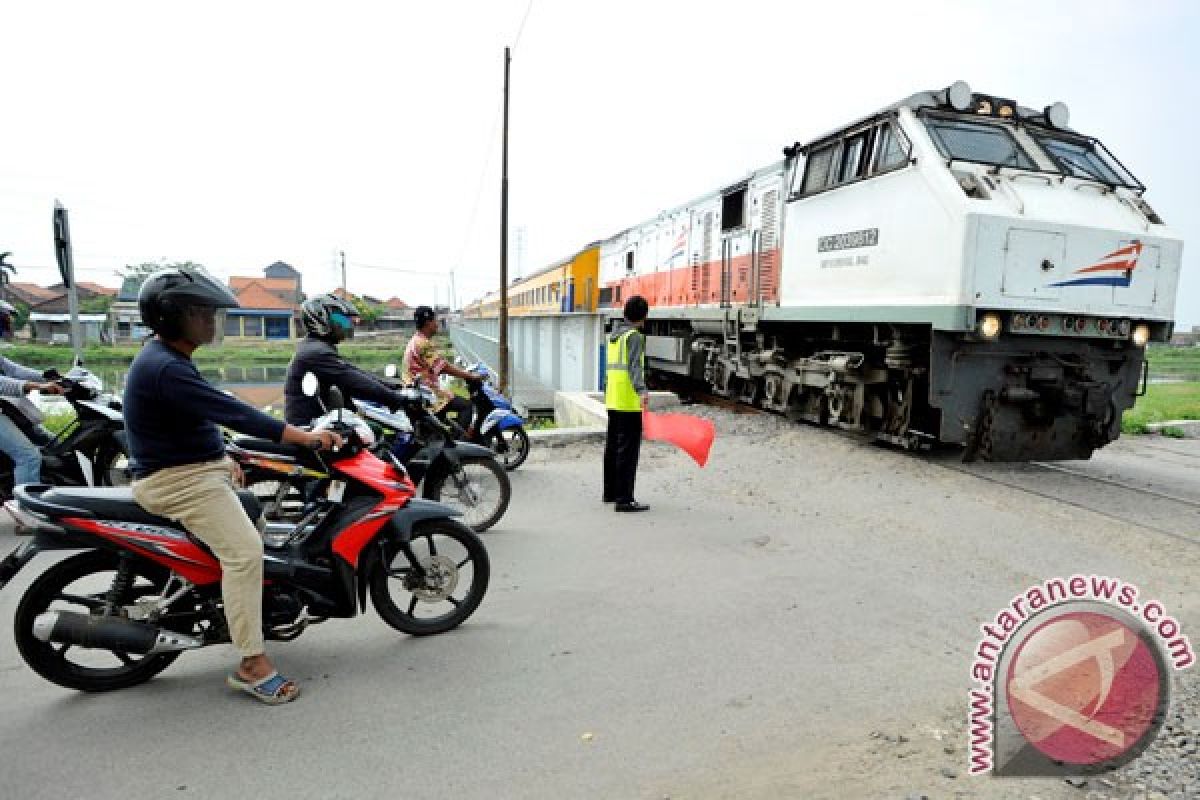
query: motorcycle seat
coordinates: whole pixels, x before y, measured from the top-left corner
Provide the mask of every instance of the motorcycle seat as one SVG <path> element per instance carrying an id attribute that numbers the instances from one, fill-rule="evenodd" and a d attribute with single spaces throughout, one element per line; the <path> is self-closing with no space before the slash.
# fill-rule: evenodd
<path id="1" fill-rule="evenodd" d="M 40 500 L 56 506 L 87 510 L 98 518 L 172 527 L 179 527 L 178 522 L 150 513 L 137 504 L 131 489 L 122 488 L 55 487 L 40 494 Z M 242 507 L 252 521 L 258 519 L 262 514 L 261 506 L 252 491 L 240 489 L 237 494 Z"/>
<path id="2" fill-rule="evenodd" d="M 233 444 L 245 450 L 290 458 L 294 460 L 299 458 L 304 449 L 296 445 L 281 443 L 268 440 L 242 436 L 238 436 L 233 439 Z"/>

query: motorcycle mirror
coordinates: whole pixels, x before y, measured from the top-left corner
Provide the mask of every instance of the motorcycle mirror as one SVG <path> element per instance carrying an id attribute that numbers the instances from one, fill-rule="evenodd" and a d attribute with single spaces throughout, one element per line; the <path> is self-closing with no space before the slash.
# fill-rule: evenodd
<path id="1" fill-rule="evenodd" d="M 331 386 L 328 391 L 330 402 L 330 407 L 335 410 L 342 410 L 344 407 L 344 398 L 338 386 Z"/>
<path id="2" fill-rule="evenodd" d="M 318 393 L 319 387 L 319 381 L 316 375 L 311 372 L 307 372 L 302 379 L 302 392 L 309 397 L 314 397 Z"/>
<path id="3" fill-rule="evenodd" d="M 394 363 L 390 363 L 385 366 L 384 373 L 385 377 L 389 378 L 394 378 L 397 376 L 398 372 L 396 365 Z"/>

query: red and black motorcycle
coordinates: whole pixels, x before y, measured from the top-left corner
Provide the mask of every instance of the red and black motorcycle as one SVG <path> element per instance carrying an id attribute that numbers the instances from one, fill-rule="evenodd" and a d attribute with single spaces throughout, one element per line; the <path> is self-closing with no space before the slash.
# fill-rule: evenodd
<path id="1" fill-rule="evenodd" d="M 19 486 L 6 507 L 21 532 L 32 536 L 0 563 L 0 589 L 40 551 L 85 549 L 51 566 L 31 583 L 18 605 L 14 623 L 16 643 L 25 663 L 46 679 L 74 690 L 99 691 L 135 686 L 162 671 L 185 650 L 230 641 L 220 596 L 220 564 L 210 551 L 175 522 L 143 511 L 127 489 L 58 488 L 34 484 Z M 264 552 L 264 632 L 270 640 L 294 640 L 309 625 L 331 618 L 350 618 L 366 608 L 366 594 L 386 624 L 411 636 L 441 633 L 457 627 L 477 609 L 488 587 L 490 565 L 486 548 L 474 532 L 454 519 L 455 510 L 415 497 L 416 490 L 400 462 L 382 460 L 365 448 L 353 415 L 338 408 L 316 426 L 342 433 L 346 444 L 335 453 L 321 453 L 262 440 L 239 438 L 237 446 L 332 475 L 325 498 Z M 260 505 L 250 492 L 238 494 L 251 520 L 261 519 Z"/>

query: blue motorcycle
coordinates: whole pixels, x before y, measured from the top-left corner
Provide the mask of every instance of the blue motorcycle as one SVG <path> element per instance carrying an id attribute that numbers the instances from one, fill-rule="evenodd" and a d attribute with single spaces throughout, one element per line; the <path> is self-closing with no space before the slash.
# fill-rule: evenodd
<path id="1" fill-rule="evenodd" d="M 495 454 L 497 460 L 508 472 L 517 469 L 527 458 L 530 447 L 530 441 L 524 426 L 524 420 L 515 410 L 510 400 L 494 388 L 497 381 L 495 374 L 484 363 L 477 363 L 466 368 L 482 377 L 481 381 L 468 384 L 469 399 L 472 403 L 476 420 L 472 436 L 463 431 L 461 438 L 490 448 Z"/>

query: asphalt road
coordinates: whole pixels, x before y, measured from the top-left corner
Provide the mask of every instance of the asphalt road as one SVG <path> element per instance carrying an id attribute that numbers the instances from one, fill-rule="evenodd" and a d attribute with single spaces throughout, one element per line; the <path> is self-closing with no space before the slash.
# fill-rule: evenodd
<path id="1" fill-rule="evenodd" d="M 268 709 L 223 687 L 233 654 L 225 648 L 190 653 L 143 687 L 102 695 L 81 695 L 44 682 L 21 663 L 9 635 L 16 600 L 50 556 L 41 555 L 0 594 L 0 796 L 15 798 L 574 798 L 1084 796 L 1059 781 L 1011 782 L 967 777 L 963 725 L 969 665 L 981 625 L 1028 585 L 1049 577 L 1090 571 L 1134 581 L 1163 602 L 1200 644 L 1200 546 L 1163 531 L 1196 535 L 1199 527 L 1175 516 L 1143 528 L 1072 488 L 1069 503 L 1054 498 L 1056 488 L 1082 479 L 1050 468 L 1038 472 L 1037 493 L 947 468 L 942 464 L 800 426 L 722 415 L 711 463 L 703 470 L 661 445 L 644 450 L 638 493 L 653 509 L 644 515 L 616 515 L 599 502 L 599 449 L 591 444 L 538 452 L 513 476 L 515 499 L 508 515 L 486 539 L 494 566 L 490 592 L 477 614 L 456 632 L 423 640 L 398 635 L 373 615 L 327 623 L 271 650 L 283 669 L 303 684 L 304 696 L 291 706 Z M 1200 442 L 1169 442 L 1169 455 L 1146 454 L 1151 441 L 1127 444 L 1086 469 L 1112 469 L 1110 480 L 1142 480 L 1184 497 L 1200 497 Z M 8 528 L 0 532 L 0 552 L 16 546 Z M 1113 487 L 1096 482 L 1095 498 Z"/>

